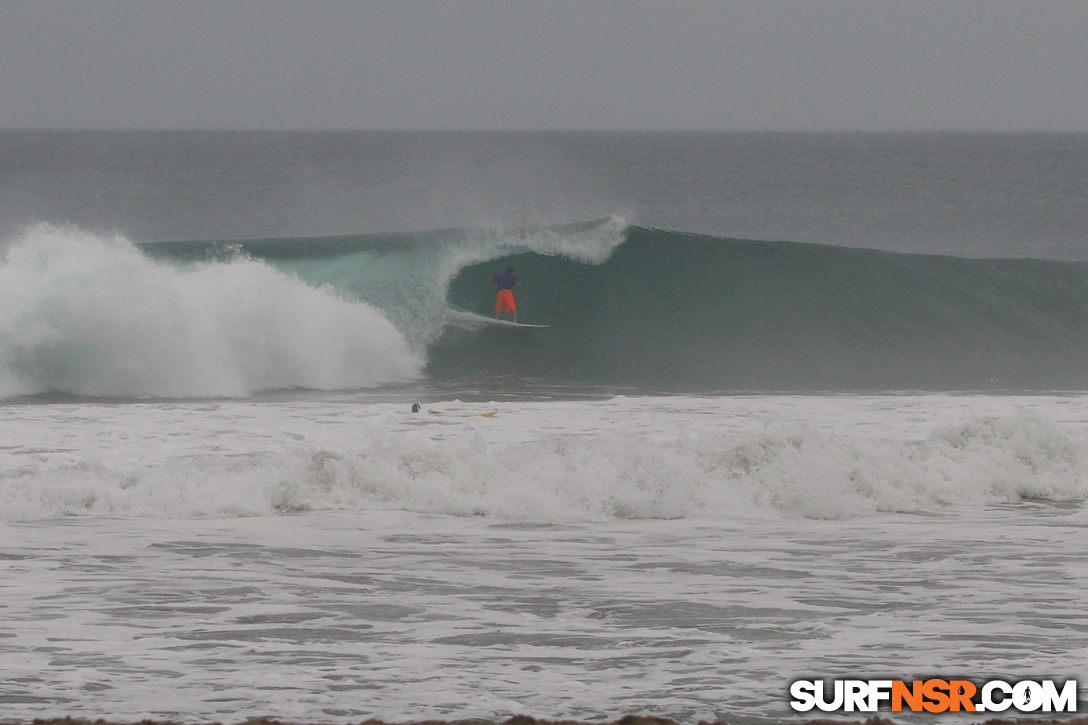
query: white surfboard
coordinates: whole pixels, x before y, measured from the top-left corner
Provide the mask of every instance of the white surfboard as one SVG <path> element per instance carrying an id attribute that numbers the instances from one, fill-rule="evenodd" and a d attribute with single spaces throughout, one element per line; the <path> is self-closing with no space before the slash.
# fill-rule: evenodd
<path id="1" fill-rule="evenodd" d="M 515 322 L 511 320 L 497 320 L 492 317 L 486 317 L 474 314 L 461 309 L 451 309 L 446 311 L 446 318 L 458 327 L 468 330 L 477 330 L 481 328 L 535 328 L 540 329 L 552 327 L 548 324 L 529 324 L 525 322 Z"/>
<path id="2" fill-rule="evenodd" d="M 470 413 L 453 413 L 430 410 L 428 410 L 429 415 L 439 417 L 454 417 L 458 418 L 481 417 L 495 417 L 499 411 L 497 409 L 486 412 Z"/>
<path id="3" fill-rule="evenodd" d="M 491 326 L 514 327 L 537 328 L 547 328 L 551 326 L 545 325 L 522 323 L 517 323 L 512 321 L 492 318 L 485 323 Z"/>

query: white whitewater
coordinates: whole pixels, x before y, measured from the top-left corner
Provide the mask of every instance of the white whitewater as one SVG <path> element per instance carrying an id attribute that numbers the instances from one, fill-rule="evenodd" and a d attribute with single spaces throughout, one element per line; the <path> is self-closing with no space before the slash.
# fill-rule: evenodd
<path id="1" fill-rule="evenodd" d="M 1088 636 L 1079 625 L 1086 602 L 1088 403 L 1086 396 L 828 396 L 648 397 L 579 402 L 419 402 L 450 413 L 499 409 L 495 418 L 434 418 L 400 403 L 370 403 L 361 395 L 311 395 L 278 400 L 171 403 L 6 405 L 0 408 L 0 539 L 0 665 L 19 674 L 0 686 L 4 712 L 16 720 L 55 715 L 232 720 L 253 714 L 308 721 L 531 715 L 599 719 L 631 712 L 695 719 L 787 718 L 787 684 L 798 676 L 1084 677 Z"/>
<path id="2" fill-rule="evenodd" d="M 354 389 L 417 378 L 423 363 L 392 324 L 370 305 L 310 286 L 266 264 L 242 257 L 231 261 L 176 268 L 147 258 L 127 240 L 92 234 L 72 228 L 38 224 L 8 246 L 0 266 L 0 397 L 62 391 L 86 396 L 161 397 L 242 396 L 263 390 L 289 388 Z"/>

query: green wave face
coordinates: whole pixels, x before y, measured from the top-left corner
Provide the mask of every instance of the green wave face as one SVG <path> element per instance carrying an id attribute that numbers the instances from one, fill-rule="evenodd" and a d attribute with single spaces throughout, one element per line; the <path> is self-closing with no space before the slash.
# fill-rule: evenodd
<path id="1" fill-rule="evenodd" d="M 1030 260 L 972 260 L 787 243 L 753 242 L 630 228 L 626 242 L 602 265 L 592 266 L 526 253 L 463 269 L 448 289 L 451 303 L 486 315 L 490 301 L 479 282 L 506 264 L 514 265 L 532 298 L 520 303 L 520 321 L 550 323 L 552 328 L 531 333 L 495 328 L 471 336 L 452 329 L 430 351 L 429 372 L 438 377 L 454 377 L 473 370 L 675 391 L 747 390 L 1032 389 L 1088 388 L 1088 265 Z"/>
<path id="2" fill-rule="evenodd" d="M 452 230 L 417 234 L 215 243 L 190 242 L 144 246 L 149 253 L 192 262 L 239 250 L 290 271 L 316 286 L 326 285 L 376 306 L 428 356 L 427 375 L 440 380 L 506 375 L 667 391 L 751 391 L 949 389 L 1088 389 L 1088 264 L 1031 260 L 984 260 L 890 253 L 805 244 L 724 239 L 622 225 L 617 219 L 566 227 L 495 231 Z M 450 307 L 491 317 L 494 293 L 488 277 L 513 265 L 530 298 L 518 295 L 519 321 L 551 325 L 548 329 L 462 328 L 449 324 Z"/>

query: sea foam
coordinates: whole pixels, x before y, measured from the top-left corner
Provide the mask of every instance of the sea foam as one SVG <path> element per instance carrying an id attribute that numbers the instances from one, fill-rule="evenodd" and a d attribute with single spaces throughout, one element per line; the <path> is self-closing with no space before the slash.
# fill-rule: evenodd
<path id="1" fill-rule="evenodd" d="M 1027 410 L 958 418 L 954 404 L 928 404 L 935 421 L 921 437 L 904 430 L 866 431 L 864 401 L 805 399 L 791 405 L 768 399 L 777 408 L 753 415 L 743 401 L 651 398 L 592 403 L 501 403 L 496 418 L 437 418 L 389 404 L 246 403 L 6 408 L 0 432 L 12 445 L 0 459 L 0 513 L 7 520 L 100 515 L 182 519 L 277 515 L 296 512 L 394 510 L 548 523 L 675 518 L 724 520 L 845 519 L 890 512 L 934 513 L 952 506 L 1012 503 L 1031 498 L 1063 503 L 1088 496 L 1088 436 L 1081 425 L 1062 423 L 1043 412 Z M 821 406 L 852 421 L 837 429 L 787 418 Z"/>

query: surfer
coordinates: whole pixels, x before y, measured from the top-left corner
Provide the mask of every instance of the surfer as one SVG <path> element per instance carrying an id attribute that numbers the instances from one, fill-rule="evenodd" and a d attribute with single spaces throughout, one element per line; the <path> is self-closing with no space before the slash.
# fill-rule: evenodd
<path id="1" fill-rule="evenodd" d="M 514 274 L 515 267 L 508 267 L 505 273 L 496 274 L 488 280 L 497 284 L 495 319 L 499 319 L 502 311 L 511 311 L 513 323 L 517 323 L 517 313 L 512 288 L 516 286 L 528 300 L 529 297 Z"/>

